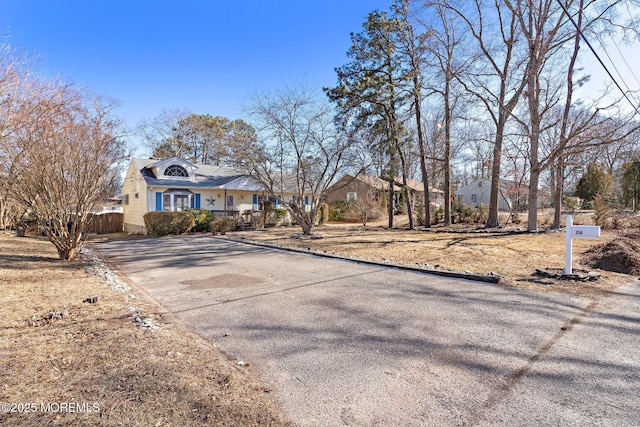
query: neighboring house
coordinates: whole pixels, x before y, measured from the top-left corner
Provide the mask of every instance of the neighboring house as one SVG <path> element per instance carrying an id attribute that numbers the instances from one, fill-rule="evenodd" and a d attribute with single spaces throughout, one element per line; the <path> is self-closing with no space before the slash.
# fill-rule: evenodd
<path id="1" fill-rule="evenodd" d="M 346 175 L 327 189 L 325 200 L 328 204 L 333 204 L 339 201 L 346 202 L 354 202 L 360 199 L 367 199 L 376 198 L 381 194 L 385 194 L 388 190 L 389 186 L 388 182 L 376 177 L 363 175 L 359 176 Z M 394 191 L 397 192 L 401 189 L 394 185 Z"/>
<path id="2" fill-rule="evenodd" d="M 276 208 L 296 197 L 293 193 L 284 193 L 285 200 L 270 196 L 263 186 L 238 170 L 233 168 L 199 164 L 194 164 L 176 157 L 164 160 L 144 159 L 132 159 L 124 181 L 122 204 L 124 212 L 124 228 L 126 232 L 146 233 L 143 217 L 147 211 L 179 211 L 184 209 L 199 208 L 210 210 L 216 215 L 236 217 L 244 212 L 261 210 L 263 201 L 271 201 Z M 309 198 L 305 196 L 305 205 Z"/>
<path id="3" fill-rule="evenodd" d="M 473 207 L 488 206 L 490 201 L 491 181 L 486 179 L 478 179 L 458 189 L 455 193 L 458 200 Z M 512 210 L 514 204 L 517 200 L 522 206 L 526 205 L 527 200 L 528 186 L 520 185 L 512 181 L 504 180 L 500 180 L 498 199 L 498 210 L 503 211 L 508 211 Z"/>
<path id="4" fill-rule="evenodd" d="M 422 202 L 424 199 L 424 185 L 422 181 L 411 179 L 407 179 L 407 186 L 414 197 L 418 197 Z M 444 191 L 437 189 L 433 187 L 430 187 L 429 192 L 430 205 L 436 207 L 442 206 L 444 203 Z M 402 187 L 402 178 L 396 178 L 396 185 Z"/>
<path id="5" fill-rule="evenodd" d="M 346 175 L 329 188 L 326 195 L 326 203 L 333 204 L 339 201 L 347 202 L 353 202 L 366 197 L 377 196 L 388 192 L 389 186 L 388 182 L 376 177 L 364 175 L 358 176 Z M 420 181 L 409 179 L 407 184 L 412 194 L 424 198 L 423 184 Z M 434 188 L 430 188 L 430 200 L 432 205 L 439 206 L 443 204 L 444 200 L 444 192 Z M 396 177 L 394 188 L 396 203 L 398 203 L 400 192 L 402 188 L 402 179 Z"/>
<path id="6" fill-rule="evenodd" d="M 93 213 L 97 214 L 112 213 L 123 213 L 122 200 L 121 198 L 111 198 L 103 200 L 96 204 L 94 208 Z"/>

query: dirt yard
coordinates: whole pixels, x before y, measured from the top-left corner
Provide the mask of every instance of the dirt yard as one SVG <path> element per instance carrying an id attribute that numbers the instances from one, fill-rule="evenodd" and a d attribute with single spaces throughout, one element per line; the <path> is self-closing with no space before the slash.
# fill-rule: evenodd
<path id="1" fill-rule="evenodd" d="M 67 263 L 57 260 L 54 246 L 44 239 L 36 237 L 17 237 L 0 231 L 0 379 L 0 426 L 41 426 L 45 425 L 122 426 L 286 425 L 266 388 L 254 377 L 251 366 L 238 366 L 210 345 L 164 316 L 138 292 L 125 285 L 106 281 L 94 273 L 105 273 L 89 267 L 84 260 Z M 99 296 L 98 302 L 91 302 L 94 296 Z"/>
<path id="2" fill-rule="evenodd" d="M 0 231 L 0 337 L 0 400 L 3 404 L 0 425 L 25 426 L 56 425 L 181 425 L 287 425 L 267 388 L 256 379 L 251 366 L 238 365 L 198 337 L 190 333 L 136 290 L 108 275 L 89 258 L 67 263 L 57 260 L 54 248 L 45 238 L 16 236 Z M 628 252 L 630 263 L 640 268 L 634 239 L 619 240 L 618 232 L 606 232 L 598 241 L 574 240 L 575 268 L 598 267 L 603 277 L 598 281 L 582 282 L 533 277 L 532 273 L 539 268 L 564 268 L 564 232 L 524 233 L 513 230 L 500 230 L 488 233 L 480 229 L 467 231 L 434 229 L 427 231 L 388 230 L 382 227 L 333 224 L 319 227 L 315 231 L 320 239 L 300 239 L 300 229 L 294 227 L 230 234 L 237 238 L 353 256 L 484 274 L 494 273 L 502 276 L 502 284 L 545 292 L 557 291 L 599 298 L 614 287 L 634 278 L 629 275 L 605 271 L 621 259 L 620 246 Z"/>
<path id="3" fill-rule="evenodd" d="M 316 227 L 314 232 L 318 238 L 301 238 L 299 229 L 294 227 L 269 229 L 265 231 L 233 233 L 237 238 L 289 247 L 297 247 L 335 254 L 345 254 L 367 259 L 393 261 L 405 264 L 416 264 L 433 268 L 454 270 L 479 274 L 496 274 L 502 277 L 501 283 L 508 286 L 516 286 L 544 292 L 557 291 L 594 297 L 633 278 L 628 275 L 615 273 L 620 270 L 606 271 L 599 254 L 584 254 L 591 248 L 611 242 L 619 236 L 618 232 L 604 231 L 599 240 L 573 240 L 574 271 L 594 270 L 603 276 L 597 281 L 562 280 L 533 276 L 536 269 L 563 270 L 565 265 L 565 235 L 563 230 L 537 233 L 528 233 L 514 228 L 490 231 L 480 228 L 473 228 L 446 230 L 437 227 L 429 230 L 410 231 L 400 228 L 391 230 L 379 225 L 364 226 L 343 224 L 330 224 Z M 614 260 L 603 261 L 612 264 Z"/>

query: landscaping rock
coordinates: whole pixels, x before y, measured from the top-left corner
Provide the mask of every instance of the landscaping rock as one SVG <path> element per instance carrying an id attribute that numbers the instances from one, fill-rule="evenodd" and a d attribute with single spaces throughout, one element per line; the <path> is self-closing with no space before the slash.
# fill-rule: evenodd
<path id="1" fill-rule="evenodd" d="M 598 280 L 601 276 L 599 273 L 595 272 L 574 269 L 572 274 L 566 274 L 563 269 L 554 269 L 550 268 L 548 269 L 536 269 L 532 275 L 537 276 L 557 279 L 564 280 L 587 281 L 593 281 Z"/>
<path id="2" fill-rule="evenodd" d="M 103 278 L 109 285 L 114 292 L 125 292 L 130 291 L 131 288 L 118 277 L 95 253 L 96 252 L 85 246 L 80 251 L 81 258 L 91 265 L 85 270 L 88 274 L 94 274 Z"/>
<path id="3" fill-rule="evenodd" d="M 61 311 L 55 309 L 51 309 L 48 313 L 48 318 L 49 320 L 58 319 L 63 319 L 69 316 L 68 310 L 64 309 Z"/>
<path id="4" fill-rule="evenodd" d="M 84 303 L 94 304 L 98 302 L 100 298 L 99 295 L 93 295 L 83 300 L 83 304 Z"/>

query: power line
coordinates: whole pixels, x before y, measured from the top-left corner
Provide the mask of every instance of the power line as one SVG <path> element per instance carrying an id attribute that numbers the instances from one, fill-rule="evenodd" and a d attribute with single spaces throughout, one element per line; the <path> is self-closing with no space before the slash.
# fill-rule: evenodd
<path id="1" fill-rule="evenodd" d="M 633 93 L 631 89 L 625 80 L 622 74 L 616 65 L 605 46 L 601 38 L 596 34 L 596 39 L 599 43 L 602 49 L 612 65 L 620 80 L 626 89 L 625 93 L 629 94 Z M 624 62 L 634 78 L 637 79 L 625 59 L 624 56 L 614 38 L 610 39 L 616 47 Z M 633 101 L 637 102 L 634 93 L 633 97 Z"/>
<path id="2" fill-rule="evenodd" d="M 636 114 L 640 115 L 640 109 L 636 106 L 634 104 L 625 91 L 621 87 L 609 70 L 593 47 L 568 11 L 562 3 L 561 0 L 557 0 L 557 2 L 560 6 L 565 14 L 571 22 L 576 29 L 578 33 L 585 42 L 596 58 L 625 98 L 629 103 L 636 113 Z"/>
<path id="3" fill-rule="evenodd" d="M 640 87 L 640 81 L 629 64 L 626 60 L 625 55 L 624 55 L 615 39 L 612 38 L 612 41 L 617 50 L 626 66 L 629 72 L 636 82 Z M 602 45 L 602 42 L 600 41 L 601 45 Z M 604 45 L 603 47 L 604 50 Z"/>
<path id="4" fill-rule="evenodd" d="M 631 90 L 624 80 L 621 73 L 618 69 L 615 63 L 609 54 L 609 52 L 605 49 L 604 48 L 604 44 L 601 39 L 597 36 L 596 37 L 596 38 L 603 49 L 605 54 L 612 66 L 615 71 L 622 82 L 622 83 L 626 88 L 628 93 Z"/>

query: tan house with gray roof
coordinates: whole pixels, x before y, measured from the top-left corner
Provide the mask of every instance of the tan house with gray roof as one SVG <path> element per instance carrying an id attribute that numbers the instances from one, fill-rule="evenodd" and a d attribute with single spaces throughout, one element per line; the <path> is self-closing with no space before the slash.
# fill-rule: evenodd
<path id="1" fill-rule="evenodd" d="M 284 192 L 284 200 L 269 195 L 264 187 L 239 170 L 233 168 L 191 163 L 177 157 L 163 160 L 133 158 L 124 180 L 122 204 L 124 215 L 124 231 L 135 233 L 146 233 L 143 216 L 148 211 L 176 211 L 194 208 L 208 209 L 218 216 L 234 216 L 247 211 L 259 211 L 264 201 L 269 200 L 276 209 L 296 197 L 293 193 Z"/>
<path id="2" fill-rule="evenodd" d="M 372 192 L 377 195 L 387 193 L 389 188 L 389 182 L 373 176 L 363 175 L 354 176 L 352 175 L 346 175 L 328 189 L 326 197 L 326 203 L 333 204 L 339 201 L 350 203 L 358 200 L 358 198 L 368 197 L 368 193 Z M 411 194 L 420 197 L 423 201 L 424 197 L 423 185 L 421 181 L 410 179 L 406 182 Z M 432 206 L 441 206 L 444 202 L 444 191 L 433 188 L 430 189 L 430 201 Z M 396 178 L 394 187 L 394 191 L 397 199 L 402 188 L 402 178 Z"/>

